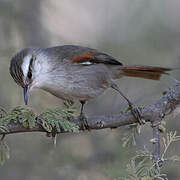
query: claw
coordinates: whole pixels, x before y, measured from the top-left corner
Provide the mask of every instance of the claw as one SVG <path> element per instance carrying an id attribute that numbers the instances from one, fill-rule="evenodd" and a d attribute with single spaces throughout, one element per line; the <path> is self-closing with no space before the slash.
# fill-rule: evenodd
<path id="1" fill-rule="evenodd" d="M 141 117 L 139 108 L 135 106 L 135 108 L 132 102 L 131 104 L 131 101 L 121 92 L 119 88 L 116 84 L 112 84 L 111 87 L 114 89 L 118 92 L 119 92 L 119 93 L 127 102 L 129 106 L 129 108 L 131 111 L 134 117 L 139 123 L 140 125 L 145 124 L 145 122 L 144 119 L 143 121 Z"/>
<path id="2" fill-rule="evenodd" d="M 137 120 L 140 125 L 146 124 L 145 123 L 145 122 L 142 118 L 140 113 L 140 109 L 132 104 L 133 103 L 128 103 L 130 109 L 132 114 L 136 120 Z"/>
<path id="3" fill-rule="evenodd" d="M 81 113 L 79 119 L 80 117 L 81 125 L 83 131 L 87 129 L 88 130 L 90 130 L 87 120 L 87 118 L 84 113 Z"/>

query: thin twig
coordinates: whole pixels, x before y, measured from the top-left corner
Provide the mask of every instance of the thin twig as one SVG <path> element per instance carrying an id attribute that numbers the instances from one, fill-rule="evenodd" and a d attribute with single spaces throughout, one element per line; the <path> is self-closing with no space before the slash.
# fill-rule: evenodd
<path id="1" fill-rule="evenodd" d="M 155 121 L 152 123 L 153 133 L 153 155 L 155 163 L 155 169 L 157 170 L 157 174 L 160 175 L 160 166 L 163 165 L 159 163 L 161 163 L 160 146 L 160 135 L 159 126 L 158 128 L 160 121 Z M 159 179 L 158 177 L 153 180 L 157 180 Z"/>

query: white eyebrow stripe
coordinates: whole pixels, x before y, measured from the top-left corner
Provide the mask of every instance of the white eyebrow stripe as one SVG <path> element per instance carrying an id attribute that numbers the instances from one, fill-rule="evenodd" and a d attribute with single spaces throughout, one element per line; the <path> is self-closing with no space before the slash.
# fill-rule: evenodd
<path id="1" fill-rule="evenodd" d="M 26 55 L 28 56 L 24 57 L 23 62 L 21 67 L 25 78 L 26 77 L 27 77 L 28 72 L 31 58 L 32 58 L 32 55 Z"/>

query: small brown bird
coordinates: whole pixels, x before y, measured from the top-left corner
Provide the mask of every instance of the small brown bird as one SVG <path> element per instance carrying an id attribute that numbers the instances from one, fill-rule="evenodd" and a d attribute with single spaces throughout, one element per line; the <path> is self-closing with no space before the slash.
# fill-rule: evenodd
<path id="1" fill-rule="evenodd" d="M 133 115 L 135 112 L 133 107 L 132 109 L 132 104 L 129 100 L 120 90 L 115 81 L 116 80 L 124 76 L 136 77 L 155 80 L 159 80 L 162 74 L 169 74 L 166 72 L 173 69 L 167 68 L 154 66 L 134 65 L 130 66 L 124 65 L 113 57 L 107 54 L 91 48 L 72 45 L 65 45 L 56 47 L 44 48 L 32 47 L 23 49 L 14 56 L 11 61 L 10 68 L 10 73 L 13 78 L 17 84 L 24 88 L 24 100 L 26 105 L 28 102 L 28 96 L 30 91 L 34 88 L 39 88 L 49 92 L 54 95 L 61 99 L 71 101 L 75 100 L 79 100 L 82 105 L 80 117 L 84 120 L 83 111 L 84 103 L 90 99 L 95 98 L 99 95 L 103 93 L 107 88 L 112 88 L 119 92 L 126 100 L 131 108 Z"/>

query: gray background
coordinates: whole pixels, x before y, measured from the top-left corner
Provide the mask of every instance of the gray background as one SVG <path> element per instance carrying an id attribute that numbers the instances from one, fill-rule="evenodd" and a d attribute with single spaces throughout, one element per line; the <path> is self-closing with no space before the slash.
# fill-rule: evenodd
<path id="1" fill-rule="evenodd" d="M 75 44 L 92 47 L 106 52 L 114 56 L 125 64 L 134 64 L 157 65 L 168 67 L 180 67 L 180 55 L 179 51 L 180 47 L 180 0 L 175 0 L 171 1 L 167 0 L 110 0 L 112 1 L 104 0 L 93 1 L 83 0 L 76 1 L 70 0 L 53 1 L 43 0 L 33 0 L 29 1 L 19 0 L 0 0 L 0 105 L 9 110 L 18 105 L 24 105 L 22 93 L 22 89 L 15 84 L 9 74 L 9 65 L 11 57 L 18 51 L 27 46 L 39 46 L 44 47 L 67 44 Z M 59 136 L 56 149 L 53 146 L 53 142 L 43 134 L 39 133 L 33 133 L 10 135 L 6 138 L 10 148 L 10 159 L 4 166 L 0 168 L 0 179 L 29 180 L 47 180 L 51 179 L 76 180 L 101 180 L 114 179 L 124 174 L 125 165 L 136 149 L 142 148 L 145 144 L 150 148 L 151 129 L 147 126 L 143 131 L 143 137 L 137 137 L 138 146 L 131 148 L 123 148 L 121 144 L 121 138 L 123 135 L 123 129 L 94 131 L 76 134 L 64 134 Z M 151 104 L 162 95 L 162 92 L 170 87 L 175 83 L 171 78 L 164 76 L 161 81 L 156 81 L 128 78 L 124 78 L 118 81 L 121 89 L 130 99 L 138 105 L 142 105 Z M 109 90 L 97 99 L 89 102 L 86 107 L 86 113 L 89 115 L 118 113 L 127 106 L 123 99 L 113 90 Z M 37 112 L 41 112 L 48 107 L 52 108 L 58 106 L 62 107 L 62 101 L 43 91 L 38 90 L 31 93 L 29 106 Z M 167 172 L 169 179 L 174 180 L 180 179 L 179 164 L 170 163 L 163 168 L 163 172 Z M 179 123 L 178 118 L 170 116 L 166 118 L 168 130 L 175 130 L 179 131 Z M 175 144 L 169 153 L 178 153 L 179 145 Z M 180 78 L 180 71 L 176 71 L 171 74 L 178 79 Z M 77 103 L 77 112 L 79 108 L 79 104 Z"/>

